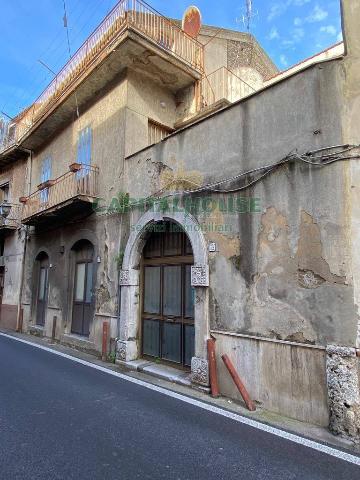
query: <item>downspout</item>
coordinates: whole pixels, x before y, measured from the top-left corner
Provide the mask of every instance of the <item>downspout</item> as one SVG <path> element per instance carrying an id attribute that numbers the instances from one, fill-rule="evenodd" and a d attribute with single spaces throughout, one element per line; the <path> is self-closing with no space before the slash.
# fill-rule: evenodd
<path id="1" fill-rule="evenodd" d="M 122 260 L 124 259 L 121 259 L 121 266 L 118 265 L 118 280 L 117 289 L 118 299 L 117 318 L 116 339 L 116 344 L 119 339 L 120 339 L 120 335 L 121 309 L 121 291 L 120 278 L 122 266 Z M 120 230 L 122 236 L 123 219 L 123 215 L 121 218 L 120 225 Z M 120 244 L 121 246 L 121 236 L 120 238 Z M 120 251 L 120 246 L 119 247 L 119 253 Z"/>
<path id="2" fill-rule="evenodd" d="M 120 274 L 121 270 L 119 268 L 118 273 L 118 303 L 117 320 L 116 339 L 116 341 L 119 340 L 120 336 L 120 325 L 121 307 L 121 291 L 120 278 Z"/>
<path id="3" fill-rule="evenodd" d="M 21 303 L 23 291 L 24 283 L 25 264 L 27 245 L 29 227 L 26 225 L 24 229 L 25 233 L 22 259 L 20 277 L 20 283 L 17 312 L 16 329 L 17 332 L 21 332 L 22 328 L 21 309 Z M 29 153 L 30 158 L 30 162 L 28 174 L 27 195 L 28 197 L 31 192 L 31 188 L 32 166 L 33 154 L 32 150 L 22 148 L 25 152 Z"/>

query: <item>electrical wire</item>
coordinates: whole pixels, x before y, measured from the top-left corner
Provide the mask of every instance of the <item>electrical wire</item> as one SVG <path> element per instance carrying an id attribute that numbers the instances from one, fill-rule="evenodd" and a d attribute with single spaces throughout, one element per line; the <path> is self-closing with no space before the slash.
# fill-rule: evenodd
<path id="1" fill-rule="evenodd" d="M 275 163 L 255 168 L 221 180 L 207 184 L 195 189 L 174 192 L 170 192 L 165 195 L 161 195 L 164 191 L 166 187 L 162 189 L 140 201 L 129 202 L 128 207 L 130 208 L 143 205 L 150 202 L 159 202 L 165 199 L 173 197 L 189 195 L 205 192 L 214 193 L 233 193 L 242 191 L 251 187 L 282 166 L 288 164 L 293 163 L 298 161 L 316 167 L 324 167 L 339 161 L 360 159 L 360 155 L 343 155 L 355 149 L 360 149 L 360 145 L 351 145 L 345 144 L 343 145 L 330 146 L 300 154 L 295 151 L 291 152 L 279 161 Z M 264 172 L 259 177 L 251 179 L 248 183 L 231 189 L 222 189 L 214 188 L 226 184 L 230 184 L 238 180 L 260 172 Z M 315 155 L 321 152 L 336 150 L 342 151 L 335 151 L 327 154 Z M 113 214 L 118 212 L 106 212 L 105 215 Z"/>

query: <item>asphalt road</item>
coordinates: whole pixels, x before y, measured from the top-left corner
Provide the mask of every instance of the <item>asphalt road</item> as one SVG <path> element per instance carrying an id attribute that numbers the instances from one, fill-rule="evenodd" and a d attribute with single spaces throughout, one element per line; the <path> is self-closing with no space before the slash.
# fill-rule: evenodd
<path id="1" fill-rule="evenodd" d="M 360 467 L 312 449 L 275 436 L 138 385 L 28 345 L 0 336 L 0 479 L 48 479 L 89 479 L 164 479 L 168 480 L 257 479 L 312 479 L 359 479 Z"/>

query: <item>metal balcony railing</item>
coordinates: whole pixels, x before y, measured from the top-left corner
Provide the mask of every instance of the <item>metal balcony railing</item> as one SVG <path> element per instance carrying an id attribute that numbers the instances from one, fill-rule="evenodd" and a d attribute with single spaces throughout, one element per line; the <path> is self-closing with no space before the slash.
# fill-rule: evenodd
<path id="1" fill-rule="evenodd" d="M 191 67 L 203 72 L 203 45 L 188 35 L 178 26 L 153 9 L 142 0 L 120 0 L 98 27 L 72 57 L 33 104 L 16 123 L 16 130 L 9 135 L 1 135 L 0 127 L 0 152 L 12 145 L 20 142 L 21 138 L 37 123 L 56 102 L 68 87 L 73 84 L 78 77 L 98 56 L 108 46 L 126 29 L 130 28 L 139 32 L 162 48 L 181 60 Z"/>
<path id="2" fill-rule="evenodd" d="M 256 90 L 243 80 L 225 67 L 220 67 L 220 68 L 208 75 L 203 77 L 198 83 L 198 111 L 213 104 L 221 99 L 225 99 L 232 103 L 254 92 Z"/>
<path id="3" fill-rule="evenodd" d="M 22 218 L 24 221 L 30 217 L 37 215 L 70 200 L 80 196 L 87 197 L 96 198 L 98 194 L 98 167 L 95 166 L 81 165 L 78 171 L 70 171 L 66 173 L 54 180 L 50 180 L 46 182 L 49 186 L 42 187 L 29 196 L 24 203 Z"/>

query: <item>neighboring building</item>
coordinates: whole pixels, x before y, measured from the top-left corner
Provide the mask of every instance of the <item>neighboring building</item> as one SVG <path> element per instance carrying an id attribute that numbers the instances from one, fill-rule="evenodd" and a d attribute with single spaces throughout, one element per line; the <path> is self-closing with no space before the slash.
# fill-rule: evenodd
<path id="1" fill-rule="evenodd" d="M 357 305 L 360 268 L 356 245 L 359 234 L 357 204 L 359 150 L 345 145 L 359 143 L 357 109 L 359 72 L 351 67 L 359 61 L 356 19 L 360 20 L 360 12 L 350 13 L 350 0 L 345 4 L 346 55 L 314 60 L 272 80 L 277 70 L 251 35 L 203 26 L 197 41 L 185 35 L 179 27 L 136 0 L 137 11 L 123 9 L 128 3 L 121 1 L 34 104 L 23 115 L 0 154 L 2 162 L 28 150 L 27 180 L 32 187 L 22 210 L 22 223 L 28 230 L 22 298 L 25 330 L 97 353 L 101 348 L 103 322 L 108 320 L 119 362 L 132 362 L 140 358 L 162 360 L 190 371 L 193 383 L 208 386 L 206 339 L 215 336 L 221 392 L 238 399 L 238 395 L 219 357 L 227 352 L 243 377 L 252 397 L 266 408 L 313 424 L 330 425 L 334 432 L 359 437 L 360 396 L 357 351 L 360 341 Z M 321 166 L 308 164 L 325 160 L 330 164 Z"/>
<path id="2" fill-rule="evenodd" d="M 21 150 L 12 156 L 0 156 L 0 273 L 0 327 L 15 329 L 17 325 L 22 319 L 22 311 L 19 307 L 20 293 L 22 279 L 25 238 L 25 228 L 21 223 L 21 214 L 22 206 L 18 199 L 27 191 L 26 178 L 27 169 L 26 160 L 28 153 Z"/>

